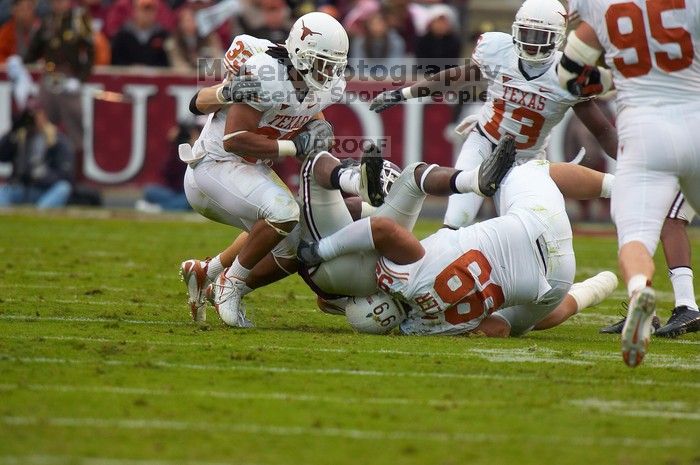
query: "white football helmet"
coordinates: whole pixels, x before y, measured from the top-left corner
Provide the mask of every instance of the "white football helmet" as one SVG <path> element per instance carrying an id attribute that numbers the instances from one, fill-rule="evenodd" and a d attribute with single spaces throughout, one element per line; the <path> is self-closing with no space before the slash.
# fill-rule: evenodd
<path id="1" fill-rule="evenodd" d="M 351 298 L 345 308 L 345 313 L 348 323 L 357 331 L 361 333 L 374 334 L 385 334 L 403 322 L 406 316 L 401 304 L 397 303 L 390 295 L 380 290 L 377 294 L 365 297 L 355 297 Z"/>
<path id="2" fill-rule="evenodd" d="M 567 12 L 561 3 L 557 0 L 526 0 L 518 11 L 512 26 L 512 36 L 519 57 L 523 60 L 535 63 L 548 61 L 559 48 L 563 42 L 567 25 Z"/>
<path id="3" fill-rule="evenodd" d="M 347 64 L 347 57 L 349 45 L 348 35 L 340 23 L 327 13 L 313 12 L 301 16 L 294 24 L 285 43 L 292 65 L 300 71 L 306 84 L 311 88 L 317 90 L 327 90 L 331 88 L 334 80 L 342 74 Z"/>

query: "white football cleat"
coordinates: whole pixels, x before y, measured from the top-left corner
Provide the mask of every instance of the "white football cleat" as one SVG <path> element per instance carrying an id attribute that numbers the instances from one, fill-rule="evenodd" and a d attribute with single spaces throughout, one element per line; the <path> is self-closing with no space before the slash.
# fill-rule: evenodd
<path id="1" fill-rule="evenodd" d="M 188 302 L 192 318 L 196 322 L 202 322 L 206 320 L 206 310 L 205 289 L 211 282 L 207 275 L 208 261 L 203 261 L 195 259 L 190 259 L 181 263 L 180 274 L 183 281 L 186 285 L 188 290 Z"/>
<path id="2" fill-rule="evenodd" d="M 568 294 L 572 296 L 576 302 L 578 307 L 578 312 L 586 308 L 594 306 L 599 304 L 613 293 L 618 285 L 618 279 L 616 275 L 609 271 L 603 271 L 592 277 L 580 282 L 572 284 Z"/>
<path id="3" fill-rule="evenodd" d="M 641 363 L 646 353 L 652 330 L 652 321 L 655 311 L 655 290 L 650 287 L 646 287 L 634 293 L 630 300 L 626 321 L 622 330 L 622 335 L 621 340 L 623 360 L 630 367 L 636 367 Z"/>
<path id="4" fill-rule="evenodd" d="M 207 299 L 215 308 L 220 318 L 226 325 L 236 327 L 249 328 L 254 326 L 252 322 L 246 318 L 245 312 L 245 308 L 242 301 L 243 297 L 240 286 L 237 280 L 227 277 L 224 272 L 218 276 L 215 282 L 208 286 L 205 293 Z"/>

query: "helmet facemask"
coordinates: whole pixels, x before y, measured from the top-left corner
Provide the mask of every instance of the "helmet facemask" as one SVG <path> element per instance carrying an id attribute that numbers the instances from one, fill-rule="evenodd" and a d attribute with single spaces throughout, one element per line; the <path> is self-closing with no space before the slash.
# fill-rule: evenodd
<path id="1" fill-rule="evenodd" d="M 533 63 L 541 63 L 550 61 L 554 54 L 562 44 L 564 36 L 564 32 L 561 28 L 557 27 L 530 21 L 516 20 L 512 27 L 512 34 L 517 53 L 522 60 Z"/>
<path id="2" fill-rule="evenodd" d="M 394 183 L 399 177 L 401 175 L 401 171 L 399 167 L 393 163 L 385 159 L 383 166 L 381 176 L 380 178 L 382 183 L 382 190 L 385 196 L 389 194 L 389 192 L 392 187 Z"/>
<path id="3" fill-rule="evenodd" d="M 299 52 L 297 56 L 299 65 L 297 68 L 301 73 L 306 84 L 312 89 L 321 91 L 328 90 L 332 87 L 334 81 L 343 74 L 347 63 L 347 55 L 339 53 L 333 54 L 327 54 L 311 50 L 305 50 Z"/>

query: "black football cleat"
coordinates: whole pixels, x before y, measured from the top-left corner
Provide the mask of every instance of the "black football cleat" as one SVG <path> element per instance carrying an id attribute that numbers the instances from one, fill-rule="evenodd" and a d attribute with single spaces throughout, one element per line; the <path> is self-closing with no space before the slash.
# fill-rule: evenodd
<path id="1" fill-rule="evenodd" d="M 318 242 L 309 243 L 301 240 L 297 249 L 296 255 L 298 260 L 307 267 L 311 267 L 319 265 L 324 261 L 318 253 Z"/>
<path id="2" fill-rule="evenodd" d="M 499 142 L 493 151 L 490 157 L 486 158 L 480 165 L 478 175 L 478 186 L 482 195 L 486 197 L 492 197 L 496 192 L 501 182 L 514 163 L 516 151 L 514 137 L 510 135 L 505 135 Z"/>
<path id="3" fill-rule="evenodd" d="M 663 326 L 654 333 L 656 336 L 674 338 L 690 332 L 696 332 L 700 330 L 700 312 L 693 310 L 686 306 L 678 306 L 672 310 L 672 314 L 666 325 Z"/>
<path id="4" fill-rule="evenodd" d="M 599 333 L 606 334 L 621 334 L 623 328 L 626 321 L 626 317 L 611 325 L 604 327 L 599 330 Z M 661 326 L 659 318 L 655 315 L 652 320 L 652 333 L 655 333 Z"/>
<path id="5" fill-rule="evenodd" d="M 373 142 L 368 148 L 364 150 L 360 165 L 361 179 L 360 188 L 361 186 L 361 196 L 364 201 L 375 207 L 379 207 L 384 203 L 385 195 L 382 183 L 382 174 L 384 166 L 384 160 L 380 151 Z"/>

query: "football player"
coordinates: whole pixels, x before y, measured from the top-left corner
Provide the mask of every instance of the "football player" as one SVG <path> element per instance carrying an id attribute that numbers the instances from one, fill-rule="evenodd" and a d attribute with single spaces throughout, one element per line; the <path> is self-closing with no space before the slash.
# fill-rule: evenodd
<path id="1" fill-rule="evenodd" d="M 252 268 L 271 252 L 281 277 L 287 272 L 285 265 L 293 263 L 296 241 L 291 235 L 298 223 L 300 211 L 293 195 L 266 162 L 290 156 L 301 159 L 331 145 L 332 129 L 323 118 L 322 110 L 342 97 L 345 86 L 343 71 L 347 61 L 348 37 L 342 26 L 328 14 L 314 12 L 302 16 L 294 24 L 284 45 L 245 35 L 236 36 L 226 54 L 227 80 L 221 85 L 201 90 L 194 98 L 190 106 L 195 113 L 211 113 L 195 146 L 181 148 L 181 158 L 189 163 L 184 182 L 186 195 L 193 209 L 211 220 L 243 229 L 250 233 L 244 242 L 235 243 L 211 260 L 187 260 L 180 265 L 183 278 L 188 287 L 190 309 L 195 320 L 204 319 L 205 288 L 215 279 L 214 293 L 220 317 L 228 326 L 251 326 L 241 309 L 241 300 L 251 289 L 245 284 Z M 258 78 L 250 83 L 258 87 L 255 99 L 238 99 L 236 88 L 242 81 L 233 79 L 237 75 L 252 75 Z"/>
<path id="2" fill-rule="evenodd" d="M 558 69 L 561 86 L 582 97 L 601 93 L 616 87 L 618 112 L 617 123 L 620 140 L 616 178 L 612 194 L 612 211 L 618 234 L 620 267 L 629 295 L 628 313 L 621 337 L 623 359 L 628 366 L 635 367 L 641 363 L 647 350 L 655 309 L 656 296 L 650 282 L 654 272 L 653 255 L 657 246 L 664 219 L 680 185 L 685 198 L 696 211 L 700 205 L 700 121 L 700 3 L 696 1 L 655 2 L 639 0 L 570 0 L 570 14 L 580 17 L 581 23 L 569 36 Z M 697 324 L 700 313 L 695 313 L 694 318 L 678 322 L 686 327 Z M 608 69 L 596 65 L 603 52 Z"/>
<path id="3" fill-rule="evenodd" d="M 455 167 L 459 169 L 472 169 L 491 153 L 495 144 L 507 133 L 516 138 L 516 164 L 535 159 L 544 159 L 551 131 L 571 108 L 593 134 L 606 152 L 612 154 L 616 152 L 617 140 L 615 129 L 595 103 L 588 98 L 574 96 L 560 87 L 555 66 L 561 56 L 560 48 L 567 26 L 567 12 L 558 0 L 526 0 L 517 13 L 512 28 L 512 35 L 498 32 L 489 32 L 481 36 L 471 57 L 471 65 L 446 70 L 411 86 L 384 92 L 374 99 L 370 108 L 379 112 L 408 99 L 430 96 L 449 90 L 456 90 L 481 76 L 487 80 L 487 99 L 474 122 L 471 116 L 461 124 L 469 135 L 463 145 Z M 483 201 L 482 197 L 472 194 L 461 194 L 450 197 L 443 224 L 453 229 L 469 225 L 474 221 Z"/>
<path id="4" fill-rule="evenodd" d="M 323 308 L 345 313 L 353 327 L 363 332 L 385 332 L 403 322 L 406 308 L 412 316 L 401 326 L 404 332 L 415 334 L 459 334 L 477 329 L 489 335 L 521 335 L 539 323 L 539 329 L 555 326 L 582 308 L 601 301 L 615 289 L 618 279 L 610 272 L 603 273 L 570 291 L 575 266 L 569 225 L 561 193 L 549 176 L 550 167 L 545 161 L 514 168 L 495 196 L 504 217 L 459 230 L 443 229 L 419 244 L 410 232 L 427 192 L 439 195 L 469 191 L 492 196 L 508 165 L 507 148 L 502 142 L 491 157 L 476 170 L 462 171 L 418 163 L 407 167 L 394 183 L 384 205 L 370 218 L 353 223 L 314 244 L 301 244 L 298 255 L 308 268 L 312 287 L 322 299 L 320 303 Z M 603 175 L 579 166 L 562 165 L 552 168 L 554 177 L 566 179 L 571 169 L 590 171 L 588 190 L 596 195 L 600 192 Z M 501 310 L 499 320 L 490 319 L 481 326 L 481 320 L 504 305 L 511 307 L 518 304 L 528 305 Z M 575 193 L 584 193 L 580 182 Z M 371 297 L 342 297 L 367 295 L 371 292 Z M 346 274 L 337 273 L 345 266 Z"/>
<path id="5" fill-rule="evenodd" d="M 300 236 L 309 240 L 333 233 L 352 222 L 371 215 L 378 211 L 375 207 L 381 205 L 390 185 L 398 174 L 398 170 L 376 153 L 376 147 L 372 146 L 366 150 L 360 163 L 348 158 L 343 163 L 328 152 L 322 152 L 306 160 L 302 165 L 300 178 L 299 197 L 302 201 L 301 209 L 303 213 L 300 224 Z M 305 268 L 298 269 L 299 273 L 312 289 L 330 299 L 329 294 L 323 293 L 313 280 L 321 280 L 321 285 L 330 288 L 328 279 L 338 279 L 348 281 L 348 276 L 353 276 L 353 281 L 361 286 L 364 280 L 357 277 L 358 260 L 352 261 L 340 260 L 332 269 L 314 270 L 312 279 Z M 275 278 L 275 259 L 271 253 L 252 269 L 245 284 L 253 290 L 271 283 Z M 204 292 L 207 299 L 221 315 L 220 304 L 216 292 L 217 283 L 211 283 Z M 239 244 L 247 239 L 238 237 L 229 251 L 234 254 L 241 248 Z M 288 272 L 297 271 L 296 261 L 285 263 L 285 268 Z M 337 313 L 330 307 L 323 305 L 322 310 Z M 245 314 L 245 308 L 241 302 L 240 312 Z M 364 262 L 360 256 L 359 262 Z"/>

